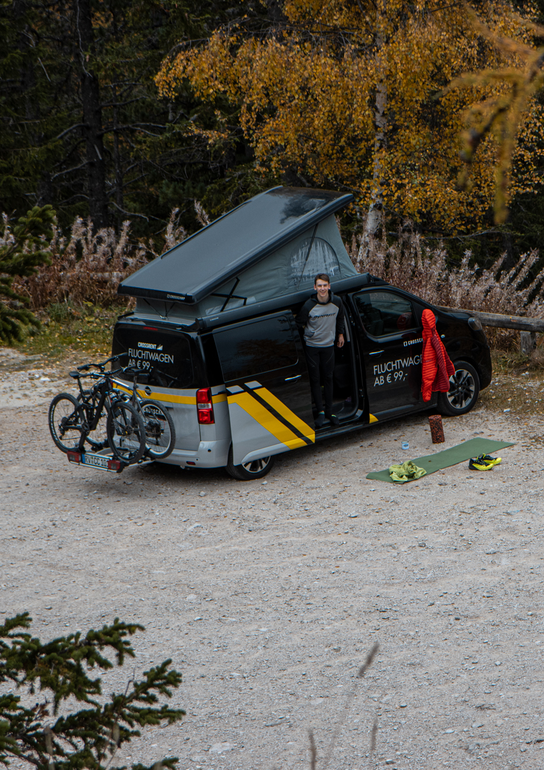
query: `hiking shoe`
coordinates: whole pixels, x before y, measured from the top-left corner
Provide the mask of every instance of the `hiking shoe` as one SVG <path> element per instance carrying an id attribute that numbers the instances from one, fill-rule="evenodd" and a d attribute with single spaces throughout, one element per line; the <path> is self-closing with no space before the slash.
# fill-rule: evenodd
<path id="1" fill-rule="evenodd" d="M 340 423 L 339 419 L 336 415 L 332 414 L 329 418 L 331 425 L 336 426 L 338 426 Z"/>
<path id="2" fill-rule="evenodd" d="M 320 412 L 315 419 L 314 425 L 315 424 L 316 429 L 322 428 L 325 422 L 325 416 L 324 412 Z"/>
<path id="3" fill-rule="evenodd" d="M 477 459 L 478 462 L 482 462 L 493 467 L 501 463 L 502 458 L 498 457 L 493 457 L 487 454 L 482 454 Z"/>
<path id="4" fill-rule="evenodd" d="M 488 471 L 493 469 L 493 465 L 482 462 L 479 458 L 473 459 L 472 457 L 469 461 L 469 469 L 479 471 Z"/>

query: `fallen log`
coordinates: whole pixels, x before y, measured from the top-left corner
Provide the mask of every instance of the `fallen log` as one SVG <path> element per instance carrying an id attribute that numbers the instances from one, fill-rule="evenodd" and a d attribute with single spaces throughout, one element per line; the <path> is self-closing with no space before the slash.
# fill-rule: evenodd
<path id="1" fill-rule="evenodd" d="M 481 322 L 483 326 L 512 329 L 520 331 L 520 346 L 522 354 L 529 355 L 536 347 L 536 332 L 544 332 L 544 319 L 539 319 L 509 315 L 498 314 L 472 310 L 458 309 L 442 306 L 437 306 L 442 310 L 449 312 L 463 312 L 473 316 Z"/>
<path id="2" fill-rule="evenodd" d="M 508 328 L 522 331 L 537 332 L 544 332 L 544 319 L 539 319 L 509 315 L 505 315 L 472 310 L 461 309 L 442 306 L 437 306 L 442 310 L 449 312 L 463 312 L 478 318 L 483 325 L 498 328 Z"/>

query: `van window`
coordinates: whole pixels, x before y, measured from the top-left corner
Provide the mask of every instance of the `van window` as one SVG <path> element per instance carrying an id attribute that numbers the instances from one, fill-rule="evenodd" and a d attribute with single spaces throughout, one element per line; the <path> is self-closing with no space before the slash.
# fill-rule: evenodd
<path id="1" fill-rule="evenodd" d="M 241 379 L 253 379 L 260 374 L 296 365 L 298 361 L 298 353 L 293 326 L 288 316 L 276 316 L 237 326 L 215 333 L 216 344 L 225 382 Z"/>
<path id="2" fill-rule="evenodd" d="M 390 291 L 367 291 L 354 296 L 354 299 L 366 332 L 371 336 L 376 337 L 402 333 L 417 327 L 417 321 L 413 309 L 412 304 L 408 299 Z"/>
<path id="3" fill-rule="evenodd" d="M 190 338 L 182 334 L 167 332 L 160 328 L 126 325 L 115 328 L 113 347 L 113 354 L 127 353 L 120 362 L 121 365 L 134 367 L 141 371 L 138 381 L 142 383 L 162 387 L 187 388 L 194 386 L 194 377 Z"/>

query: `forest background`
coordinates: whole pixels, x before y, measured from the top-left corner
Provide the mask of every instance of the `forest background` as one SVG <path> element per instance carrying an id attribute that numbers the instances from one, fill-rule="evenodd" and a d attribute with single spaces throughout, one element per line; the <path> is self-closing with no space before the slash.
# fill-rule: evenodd
<path id="1" fill-rule="evenodd" d="M 541 263 L 538 250 L 544 237 L 544 151 L 541 52 L 544 0 L 493 0 L 465 3 L 436 0 L 229 0 L 51 0 L 3 0 L 0 10 L 0 99 L 3 121 L 0 137 L 0 209 L 4 214 L 3 248 L 14 247 L 14 223 L 33 207 L 50 206 L 56 217 L 44 247 L 50 265 L 10 274 L 9 285 L 35 309 L 61 302 L 112 303 L 119 279 L 195 230 L 263 189 L 279 184 L 322 187 L 354 193 L 355 203 L 341 218 L 342 231 L 357 265 L 447 305 L 445 271 L 452 271 L 462 289 L 454 299 L 463 305 L 520 312 L 540 311 Z M 422 275 L 432 271 L 435 284 L 421 291 Z"/>

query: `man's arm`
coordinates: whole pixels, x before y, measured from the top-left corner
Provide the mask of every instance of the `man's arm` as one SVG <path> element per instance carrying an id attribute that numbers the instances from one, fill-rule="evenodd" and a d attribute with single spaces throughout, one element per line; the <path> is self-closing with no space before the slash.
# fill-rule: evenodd
<path id="1" fill-rule="evenodd" d="M 295 319 L 297 324 L 302 331 L 307 324 L 310 310 L 313 305 L 312 300 L 307 300 L 302 307 Z"/>

